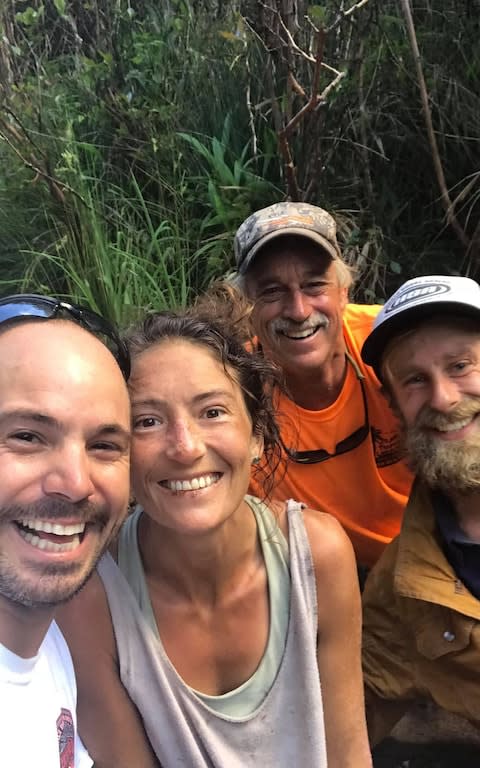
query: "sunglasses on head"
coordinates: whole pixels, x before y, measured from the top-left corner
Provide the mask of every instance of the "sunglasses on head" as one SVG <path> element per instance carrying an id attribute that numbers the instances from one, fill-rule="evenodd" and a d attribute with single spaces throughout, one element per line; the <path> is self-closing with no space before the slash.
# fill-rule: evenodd
<path id="1" fill-rule="evenodd" d="M 115 329 L 106 319 L 90 309 L 53 298 L 34 294 L 20 294 L 6 297 L 0 300 L 0 324 L 13 320 L 24 318 L 37 318 L 50 319 L 62 317 L 71 320 L 97 336 L 107 347 L 115 358 L 125 378 L 128 379 L 130 372 L 130 356 L 127 348 Z"/>
<path id="2" fill-rule="evenodd" d="M 353 450 L 363 443 L 369 434 L 370 430 L 369 418 L 367 400 L 364 379 L 365 378 L 358 365 L 348 352 L 345 359 L 352 365 L 361 388 L 364 413 L 364 424 L 337 444 L 333 453 L 331 453 L 324 449 L 317 449 L 302 451 L 297 451 L 290 449 L 281 441 L 282 447 L 289 458 L 295 462 L 301 464 L 311 464 L 320 463 Z"/>

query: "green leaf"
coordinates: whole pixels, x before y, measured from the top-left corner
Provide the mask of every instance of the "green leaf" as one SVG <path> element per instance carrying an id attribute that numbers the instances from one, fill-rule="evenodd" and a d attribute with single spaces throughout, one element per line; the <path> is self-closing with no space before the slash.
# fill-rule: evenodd
<path id="1" fill-rule="evenodd" d="M 402 272 L 402 267 L 398 262 L 394 261 L 390 261 L 389 266 L 391 271 L 396 274 L 401 274 Z"/>
<path id="2" fill-rule="evenodd" d="M 22 24 L 26 26 L 30 26 L 36 23 L 43 15 L 44 9 L 43 5 L 40 5 L 37 11 L 32 7 L 27 7 L 23 12 L 15 13 L 15 19 Z"/>
<path id="3" fill-rule="evenodd" d="M 63 17 L 65 15 L 66 5 L 66 0 L 53 0 L 54 5 L 59 15 Z"/>
<path id="4" fill-rule="evenodd" d="M 326 24 L 327 18 L 327 11 L 326 7 L 318 5 L 312 5 L 308 7 L 307 14 L 308 16 L 315 25 L 320 27 Z"/>
<path id="5" fill-rule="evenodd" d="M 237 42 L 238 38 L 236 34 L 229 31 L 220 31 L 219 30 L 218 35 L 224 39 L 228 40 L 230 42 Z"/>

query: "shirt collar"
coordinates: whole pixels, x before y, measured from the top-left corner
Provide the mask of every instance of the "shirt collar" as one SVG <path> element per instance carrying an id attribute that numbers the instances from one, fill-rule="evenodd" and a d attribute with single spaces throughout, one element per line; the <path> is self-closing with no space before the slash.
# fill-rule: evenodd
<path id="1" fill-rule="evenodd" d="M 447 546 L 452 543 L 476 546 L 478 543 L 471 540 L 460 527 L 452 502 L 443 492 L 436 490 L 432 493 L 432 502 L 436 521 L 440 535 Z"/>

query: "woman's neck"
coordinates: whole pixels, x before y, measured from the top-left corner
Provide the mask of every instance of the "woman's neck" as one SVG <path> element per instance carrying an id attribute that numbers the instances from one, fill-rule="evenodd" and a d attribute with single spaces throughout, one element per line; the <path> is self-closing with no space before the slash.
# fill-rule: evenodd
<path id="1" fill-rule="evenodd" d="M 144 512 L 139 521 L 138 538 L 140 551 L 147 581 L 155 589 L 159 588 L 179 598 L 183 597 L 195 602 L 212 604 L 220 601 L 225 593 L 230 592 L 238 581 L 248 579 L 251 570 L 256 570 L 263 561 L 258 540 L 255 517 L 249 506 L 244 501 L 239 509 L 218 528 L 198 535 L 188 535 L 160 525 Z"/>

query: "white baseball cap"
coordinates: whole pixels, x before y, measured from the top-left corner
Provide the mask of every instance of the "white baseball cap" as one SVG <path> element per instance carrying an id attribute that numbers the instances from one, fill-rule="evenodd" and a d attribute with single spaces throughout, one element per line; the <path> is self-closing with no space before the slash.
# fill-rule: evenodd
<path id="1" fill-rule="evenodd" d="M 382 356 L 387 345 L 392 338 L 406 330 L 418 321 L 434 316 L 449 316 L 472 317 L 478 320 L 480 325 L 480 285 L 470 278 L 455 276 L 434 276 L 415 277 L 403 284 L 386 302 L 374 321 L 373 329 L 363 344 L 361 355 L 364 362 L 373 367 L 379 379 Z"/>

